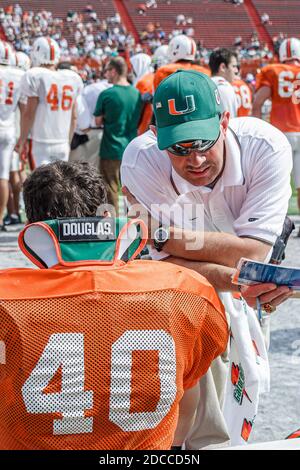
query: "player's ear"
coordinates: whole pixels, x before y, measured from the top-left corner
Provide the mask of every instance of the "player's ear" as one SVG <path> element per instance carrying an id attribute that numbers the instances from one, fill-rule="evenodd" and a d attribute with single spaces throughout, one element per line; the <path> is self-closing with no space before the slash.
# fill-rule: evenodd
<path id="1" fill-rule="evenodd" d="M 230 113 L 228 111 L 224 111 L 221 117 L 220 125 L 221 127 L 221 131 L 225 137 L 229 125 Z"/>
<path id="2" fill-rule="evenodd" d="M 222 72 L 224 73 L 226 71 L 227 67 L 225 63 L 223 62 L 222 62 L 219 67 L 219 68 L 218 72 Z"/>
<path id="3" fill-rule="evenodd" d="M 104 204 L 99 205 L 96 212 L 96 216 L 99 217 L 111 217 L 116 218 L 116 213 L 115 209 L 113 205 L 106 203 L 102 203 Z"/>

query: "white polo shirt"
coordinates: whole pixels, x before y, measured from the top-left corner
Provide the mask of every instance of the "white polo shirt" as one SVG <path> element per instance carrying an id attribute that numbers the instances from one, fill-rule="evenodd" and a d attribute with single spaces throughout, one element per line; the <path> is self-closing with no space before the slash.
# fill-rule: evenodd
<path id="1" fill-rule="evenodd" d="M 291 193 L 290 182 L 290 174 L 292 167 L 292 154 L 290 145 L 284 134 L 269 124 L 257 118 L 242 117 L 231 119 L 226 138 L 226 159 L 223 173 L 213 189 L 201 186 L 193 186 L 177 174 L 173 168 L 167 153 L 158 149 L 156 137 L 151 130 L 133 140 L 127 147 L 123 156 L 121 171 L 122 184 L 149 210 L 153 204 L 166 204 L 170 206 L 177 204 L 203 204 L 204 224 L 202 220 L 194 220 L 190 223 L 182 223 L 185 228 L 203 229 L 207 231 L 220 231 L 262 240 L 272 245 L 281 232 Z M 152 249 L 153 258 L 161 259 L 169 255 Z M 155 209 L 151 212 L 155 217 Z"/>
<path id="2" fill-rule="evenodd" d="M 75 132 L 81 134 L 81 130 L 83 130 L 89 128 L 90 124 L 90 113 L 85 99 L 83 95 L 81 94 L 76 98 L 77 113 L 76 128 Z"/>
<path id="3" fill-rule="evenodd" d="M 226 111 L 230 111 L 230 117 L 232 118 L 237 117 L 238 104 L 236 95 L 233 86 L 224 78 L 220 76 L 214 76 L 210 78 L 215 82 L 218 89 L 220 95 L 222 112 Z"/>
<path id="4" fill-rule="evenodd" d="M 90 84 L 85 87 L 82 93 L 83 96 L 86 102 L 90 115 L 90 126 L 92 127 L 96 127 L 95 123 L 95 119 L 93 115 L 95 110 L 98 98 L 101 93 L 105 90 L 111 87 L 112 85 L 107 82 L 107 80 L 101 80 L 101 81 Z"/>
<path id="5" fill-rule="evenodd" d="M 121 170 L 122 182 L 149 211 L 153 203 L 174 205 L 178 204 L 203 205 L 203 217 L 199 221 L 188 213 L 183 222 L 183 227 L 188 228 L 192 224 L 196 230 L 204 227 L 205 231 L 221 231 L 263 240 L 272 245 L 281 232 L 291 192 L 290 185 L 290 174 L 292 166 L 292 157 L 291 148 L 284 134 L 269 124 L 259 119 L 247 117 L 231 119 L 225 142 L 226 156 L 224 171 L 213 189 L 193 186 L 177 174 L 172 167 L 167 152 L 158 149 L 155 135 L 150 131 L 138 137 L 129 144 L 124 153 Z M 267 354 L 262 333 L 254 311 L 242 301 L 233 298 L 230 292 L 221 292 L 219 295 L 230 318 L 230 328 L 232 333 L 229 351 L 229 364 L 223 411 L 229 435 L 234 444 L 245 443 L 241 431 L 245 423 L 245 417 L 251 423 L 258 411 L 259 395 L 269 389 L 269 370 Z M 243 368 L 247 393 L 251 399 L 239 403 L 234 399 L 235 387 L 231 379 L 231 370 L 238 364 Z M 214 417 L 222 415 L 216 392 L 211 389 L 209 398 Z M 154 259 L 161 259 L 169 255 L 153 249 L 151 254 Z M 257 347 L 257 354 L 253 347 L 254 343 Z M 209 406 L 206 401 L 203 406 Z"/>

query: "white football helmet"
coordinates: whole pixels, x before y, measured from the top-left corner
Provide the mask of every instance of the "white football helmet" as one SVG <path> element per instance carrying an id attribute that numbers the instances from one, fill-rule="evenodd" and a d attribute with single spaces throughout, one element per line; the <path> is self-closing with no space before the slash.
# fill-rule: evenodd
<path id="1" fill-rule="evenodd" d="M 59 62 L 60 56 L 60 48 L 58 44 L 54 39 L 47 37 L 40 37 L 34 41 L 33 46 L 31 53 L 32 66 L 49 65 L 55 65 Z"/>
<path id="2" fill-rule="evenodd" d="M 178 35 L 171 39 L 168 48 L 168 57 L 171 62 L 176 62 L 180 60 L 194 60 L 196 53 L 196 45 L 195 41 L 191 38 L 185 35 Z"/>
<path id="3" fill-rule="evenodd" d="M 160 67 L 168 63 L 169 61 L 169 57 L 168 52 L 169 48 L 168 45 L 161 45 L 155 50 L 153 55 L 152 58 L 152 62 L 154 66 L 159 67 Z"/>
<path id="4" fill-rule="evenodd" d="M 134 86 L 140 78 L 141 78 L 146 74 L 153 71 L 153 70 L 151 66 L 151 57 L 147 54 L 143 53 L 139 53 L 134 55 L 130 58 L 130 61 L 135 78 L 134 83 Z"/>
<path id="5" fill-rule="evenodd" d="M 16 67 L 17 61 L 16 52 L 14 51 L 13 50 L 10 56 L 9 63 L 10 66 Z"/>
<path id="6" fill-rule="evenodd" d="M 4 41 L 0 41 L 0 64 L 5 65 L 14 65 L 14 54 L 12 46 L 8 43 Z"/>
<path id="7" fill-rule="evenodd" d="M 18 51 L 15 53 L 16 57 L 16 66 L 24 71 L 28 71 L 31 66 L 31 61 L 28 55 L 23 52 L 19 51 Z"/>
<path id="8" fill-rule="evenodd" d="M 296 38 L 287 38 L 289 39 L 284 39 L 280 46 L 279 51 L 279 56 L 280 62 L 284 62 L 288 60 L 291 60 L 296 59 L 300 60 L 300 40 Z"/>

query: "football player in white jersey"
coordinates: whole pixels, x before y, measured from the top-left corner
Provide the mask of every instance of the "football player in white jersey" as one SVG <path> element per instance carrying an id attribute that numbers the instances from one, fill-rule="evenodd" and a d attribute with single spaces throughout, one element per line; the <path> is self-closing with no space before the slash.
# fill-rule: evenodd
<path id="1" fill-rule="evenodd" d="M 236 54 L 228 49 L 222 48 L 212 50 L 209 60 L 209 65 L 211 72 L 211 77 L 217 86 L 220 95 L 222 111 L 229 111 L 231 118 L 237 117 L 238 104 L 234 88 L 233 89 L 232 82 L 237 78 L 238 72 L 238 66 Z"/>
<path id="2" fill-rule="evenodd" d="M 31 65 L 31 61 L 28 55 L 25 53 L 21 51 L 18 51 L 15 53 L 16 57 L 16 66 L 22 70 L 26 71 L 30 69 Z"/>
<path id="3" fill-rule="evenodd" d="M 10 184 L 9 198 L 7 206 L 7 213 L 3 220 L 4 220 L 4 225 L 12 225 L 21 223 L 21 218 L 19 212 L 19 200 L 22 183 L 26 180 L 26 175 L 24 167 L 24 163 L 17 152 L 14 149 L 11 161 L 9 178 Z M 20 137 L 21 116 L 25 109 L 26 108 L 27 98 L 22 96 L 22 83 L 24 79 L 24 74 L 21 81 L 21 94 L 15 114 L 16 132 L 16 140 Z M 12 65 L 26 72 L 30 68 L 31 64 L 29 56 L 23 52 L 17 51 L 13 55 Z"/>
<path id="4" fill-rule="evenodd" d="M 76 99 L 83 89 L 83 84 L 79 75 L 71 70 L 56 70 L 60 55 L 60 50 L 56 41 L 46 37 L 41 37 L 34 41 L 31 56 L 33 67 L 26 72 L 22 92 L 28 99 L 25 112 L 21 122 L 21 135 L 16 148 L 20 155 L 31 130 L 33 158 L 37 167 L 43 164 L 58 160 L 68 161 L 70 147 L 69 144 L 73 134 L 76 122 Z"/>
<path id="5" fill-rule="evenodd" d="M 13 48 L 7 43 L 0 40 L 0 231 L 6 231 L 5 227 L 3 223 L 3 217 L 9 197 L 9 176 L 14 147 L 16 140 L 16 119 L 15 115 L 18 104 L 20 98 L 21 82 L 24 72 L 10 65 L 13 63 Z"/>

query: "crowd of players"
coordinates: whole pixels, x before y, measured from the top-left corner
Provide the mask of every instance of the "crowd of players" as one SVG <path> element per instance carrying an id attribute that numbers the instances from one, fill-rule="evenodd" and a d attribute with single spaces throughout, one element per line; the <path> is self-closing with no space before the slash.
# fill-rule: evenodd
<path id="1" fill-rule="evenodd" d="M 101 92 L 111 86 L 103 69 L 97 72 L 102 77 L 85 86 L 77 68 L 69 62 L 61 61 L 61 48 L 53 38 L 41 37 L 34 41 L 30 56 L 14 49 L 12 45 L 4 41 L 0 43 L 1 112 L 0 119 L 0 230 L 5 231 L 6 225 L 20 222 L 19 198 L 21 186 L 27 171 L 55 159 L 67 161 L 70 156 L 70 146 L 74 132 L 78 143 L 72 146 L 71 159 L 88 161 L 99 167 L 99 147 L 102 130 L 95 125 L 94 113 L 97 101 Z M 208 66 L 198 65 L 196 41 L 185 35 L 177 35 L 166 45 L 159 46 L 151 56 L 143 52 L 133 54 L 128 62 L 130 73 L 129 80 L 140 92 L 143 105 L 137 133 L 141 134 L 147 130 L 153 119 L 152 100 L 153 93 L 162 80 L 178 69 L 196 70 L 211 76 L 218 87 L 224 109 L 229 110 L 231 117 L 246 116 L 267 117 L 270 122 L 286 134 L 293 148 L 294 160 L 294 179 L 298 194 L 298 204 L 300 208 L 300 119 L 299 110 L 300 40 L 295 38 L 285 39 L 279 48 L 279 62 L 262 68 L 256 77 L 249 72 L 243 81 L 240 75 L 238 55 L 229 49 L 219 48 L 211 52 Z M 82 145 L 89 140 L 91 145 Z"/>

